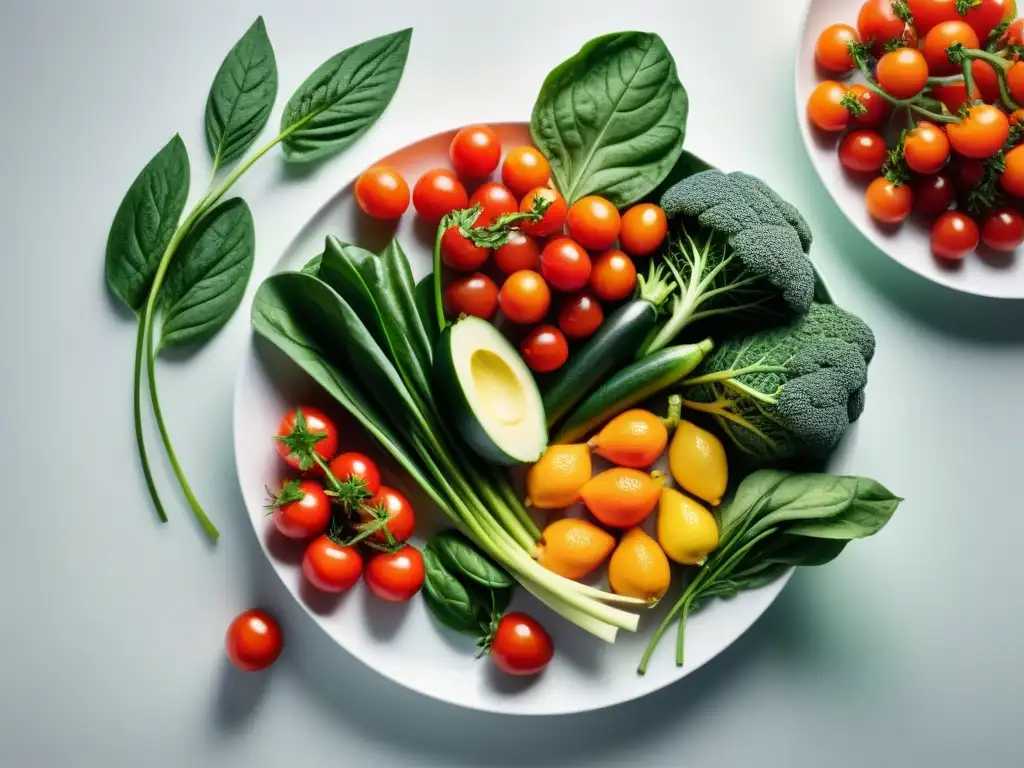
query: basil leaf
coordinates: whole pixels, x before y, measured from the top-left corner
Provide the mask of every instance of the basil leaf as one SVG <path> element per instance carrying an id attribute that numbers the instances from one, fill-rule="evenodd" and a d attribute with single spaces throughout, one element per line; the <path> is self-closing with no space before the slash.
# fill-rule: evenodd
<path id="1" fill-rule="evenodd" d="M 879 531 L 889 521 L 902 500 L 876 481 L 864 478 L 845 478 L 853 485 L 851 503 L 839 514 L 821 519 L 810 520 L 787 526 L 784 530 L 786 534 L 793 536 L 808 537 L 843 541 L 871 536 Z"/>
<path id="2" fill-rule="evenodd" d="M 578 54 L 559 65 L 546 78 L 532 112 L 531 133 L 537 147 L 548 158 L 556 184 L 569 204 L 587 195 L 602 195 L 621 209 L 645 197 L 667 176 L 682 152 L 688 108 L 687 94 L 678 77 L 674 60 L 658 34 L 625 32 L 599 37 L 585 44 Z"/>
<path id="3" fill-rule="evenodd" d="M 388 105 L 396 90 L 405 66 L 412 32 L 410 28 L 365 42 L 340 52 L 321 65 L 295 92 L 285 107 L 281 123 L 281 131 L 288 134 L 282 142 L 287 161 L 308 162 L 340 150 L 354 141 L 372 125 Z"/>
<path id="4" fill-rule="evenodd" d="M 455 531 L 446 531 L 433 536 L 429 543 L 447 567 L 457 574 L 462 575 L 482 586 L 494 589 L 504 589 L 513 587 L 516 583 L 511 576 L 476 548 L 468 539 Z"/>
<path id="5" fill-rule="evenodd" d="M 205 124 L 208 147 L 216 166 L 233 161 L 243 154 L 267 124 L 277 93 L 278 82 L 275 55 L 264 24 L 263 17 L 259 17 L 226 56 L 213 81 L 206 106 Z"/>
<path id="6" fill-rule="evenodd" d="M 188 237 L 168 270 L 164 289 L 162 293 L 163 315 L 160 346 L 181 345 L 203 340 L 219 330 L 230 318 L 242 301 L 254 261 L 255 251 L 255 235 L 252 215 L 246 203 L 241 198 L 233 198 L 220 204 L 204 217 Z"/>
<path id="7" fill-rule="evenodd" d="M 428 545 L 423 552 L 425 574 L 424 591 L 427 607 L 438 621 L 459 633 L 476 636 L 481 633 L 480 617 L 482 612 L 482 605 L 445 567 L 435 551 Z"/>
<path id="8" fill-rule="evenodd" d="M 187 152 L 181 137 L 176 134 L 149 162 L 135 179 L 118 207 L 108 235 L 105 259 L 106 282 L 111 291 L 137 313 L 144 306 L 160 261 L 178 225 L 188 195 L 190 172 Z"/>

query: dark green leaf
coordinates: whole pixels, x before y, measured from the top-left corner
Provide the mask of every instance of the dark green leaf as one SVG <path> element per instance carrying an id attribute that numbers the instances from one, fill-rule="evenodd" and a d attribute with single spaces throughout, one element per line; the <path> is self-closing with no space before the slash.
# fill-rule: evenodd
<path id="1" fill-rule="evenodd" d="M 674 60 L 658 34 L 625 32 L 602 36 L 588 42 L 577 54 L 554 69 L 545 80 L 532 114 L 531 133 L 537 147 L 549 159 L 558 188 L 570 204 L 587 195 L 602 195 L 621 208 L 647 196 L 672 169 L 682 150 L 688 107 L 687 95 L 678 77 Z"/>
<path id="2" fill-rule="evenodd" d="M 792 473 L 779 470 L 762 469 L 752 473 L 742 480 L 732 498 L 726 501 L 720 514 L 719 524 L 720 530 L 720 540 L 724 543 L 738 533 L 746 530 L 756 513 L 761 509 L 760 504 L 765 497 L 788 477 Z"/>
<path id="3" fill-rule="evenodd" d="M 817 519 L 808 520 L 784 527 L 784 532 L 792 536 L 809 537 L 833 540 L 846 540 L 868 537 L 878 532 L 892 517 L 901 500 L 876 481 L 864 478 L 847 478 L 853 485 L 852 499 L 850 504 L 838 515 Z"/>
<path id="4" fill-rule="evenodd" d="M 207 101 L 205 123 L 208 147 L 216 165 L 228 163 L 239 157 L 253 143 L 268 121 L 276 97 L 278 83 L 275 57 L 262 17 L 259 17 L 230 51 L 215 76 Z"/>
<path id="5" fill-rule="evenodd" d="M 320 66 L 295 92 L 284 109 L 281 124 L 282 133 L 299 125 L 283 141 L 286 160 L 303 162 L 317 159 L 346 147 L 354 141 L 376 121 L 391 101 L 402 75 L 408 54 L 412 32 L 411 28 L 365 42 L 340 52 Z"/>
<path id="6" fill-rule="evenodd" d="M 414 297 L 418 314 L 426 332 L 431 349 L 435 348 L 439 335 L 439 322 L 436 316 L 436 306 L 434 296 L 434 277 L 432 272 L 422 279 L 416 284 Z"/>
<path id="7" fill-rule="evenodd" d="M 221 203 L 204 217 L 188 236 L 168 269 L 166 282 L 161 295 L 163 314 L 160 347 L 187 344 L 205 339 L 218 330 L 228 321 L 243 299 L 255 257 L 255 235 L 251 211 L 241 198 L 234 198 Z"/>
<path id="8" fill-rule="evenodd" d="M 106 279 L 110 290 L 135 311 L 142 310 L 160 261 L 177 227 L 188 195 L 190 172 L 186 148 L 180 137 L 176 134 L 150 161 L 136 178 L 118 207 L 107 240 L 105 261 Z"/>
<path id="9" fill-rule="evenodd" d="M 504 614 L 511 602 L 514 592 L 514 588 L 505 588 L 503 589 L 491 589 L 490 592 L 493 602 L 492 607 L 493 614 L 499 617 Z"/>
<path id="10" fill-rule="evenodd" d="M 416 287 L 408 259 L 397 239 L 392 239 L 380 255 L 388 291 L 388 297 L 392 299 L 392 306 L 398 311 L 403 333 L 409 340 L 421 368 L 426 372 L 431 371 L 433 347 L 417 309 L 415 294 Z"/>
<path id="11" fill-rule="evenodd" d="M 733 576 L 717 579 L 700 589 L 691 607 L 691 614 L 703 607 L 713 598 L 729 598 L 743 591 L 761 588 L 775 581 L 790 570 L 792 566 L 780 564 L 771 564 L 748 574 L 734 574 Z"/>
<path id="12" fill-rule="evenodd" d="M 428 545 L 423 552 L 425 576 L 424 583 L 424 596 L 429 610 L 441 623 L 457 632 L 477 637 L 481 632 L 480 617 L 484 608 L 477 598 L 469 592 L 461 582 L 447 570 L 435 551 Z"/>
<path id="13" fill-rule="evenodd" d="M 433 548 L 446 566 L 454 573 L 468 578 L 482 586 L 493 589 L 511 588 L 516 583 L 512 577 L 479 550 L 465 537 L 454 531 L 446 531 L 436 535 L 430 539 L 429 546 Z"/>
<path id="14" fill-rule="evenodd" d="M 848 544 L 848 540 L 825 538 L 812 538 L 781 533 L 777 538 L 777 545 L 774 551 L 764 554 L 765 562 L 790 566 L 818 566 L 826 564 L 836 558 Z"/>
<path id="15" fill-rule="evenodd" d="M 846 511 L 853 501 L 857 483 L 856 479 L 819 473 L 802 473 L 789 476 L 766 496 L 757 521 L 747 530 L 746 535 L 752 537 L 766 530 L 796 521 L 822 519 L 837 516 Z"/>
<path id="16" fill-rule="evenodd" d="M 323 256 L 323 254 L 319 254 L 310 260 L 301 268 L 301 272 L 315 277 L 319 277 L 319 271 Z"/>

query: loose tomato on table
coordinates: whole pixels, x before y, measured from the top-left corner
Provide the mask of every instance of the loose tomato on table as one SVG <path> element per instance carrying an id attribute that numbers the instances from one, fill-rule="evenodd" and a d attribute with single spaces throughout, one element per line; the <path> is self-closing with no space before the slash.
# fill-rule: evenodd
<path id="1" fill-rule="evenodd" d="M 844 74 L 853 69 L 856 65 L 854 60 L 850 53 L 850 44 L 860 42 L 857 32 L 854 28 L 846 24 L 833 24 L 823 30 L 817 39 L 815 46 L 815 59 L 818 65 L 827 72 L 834 74 Z"/>
<path id="2" fill-rule="evenodd" d="M 446 310 L 451 316 L 456 317 L 463 314 L 489 320 L 497 310 L 499 293 L 497 286 L 491 278 L 481 273 L 477 272 L 453 280 L 446 288 L 443 295 L 443 302 Z"/>
<path id="3" fill-rule="evenodd" d="M 559 313 L 558 324 L 562 331 L 568 336 L 575 339 L 582 339 L 591 336 L 603 323 L 604 315 L 600 304 L 594 296 L 586 291 L 581 292 L 565 299 Z"/>
<path id="4" fill-rule="evenodd" d="M 867 189 L 865 196 L 867 211 L 876 221 L 886 224 L 897 224 L 905 220 L 910 213 L 913 205 L 913 192 L 908 184 L 891 181 L 884 177 L 878 177 L 871 182 Z"/>
<path id="5" fill-rule="evenodd" d="M 318 468 L 316 464 L 304 461 L 303 453 L 297 452 L 296 447 L 302 445 L 310 445 L 323 461 L 328 462 L 335 456 L 338 446 L 338 431 L 333 421 L 322 410 L 309 406 L 302 406 L 288 412 L 279 423 L 276 434 L 276 441 L 278 453 L 291 468 L 302 471 Z"/>
<path id="6" fill-rule="evenodd" d="M 307 546 L 302 563 L 302 570 L 305 577 L 312 586 L 324 592 L 337 593 L 349 590 L 358 582 L 364 571 L 364 562 L 362 556 L 354 546 L 345 546 L 335 541 L 325 534 L 315 539 Z"/>
<path id="7" fill-rule="evenodd" d="M 558 237 L 546 244 L 541 253 L 541 273 L 549 285 L 557 290 L 568 292 L 578 290 L 587 284 L 592 267 L 588 253 L 575 241 L 567 237 Z"/>
<path id="8" fill-rule="evenodd" d="M 893 12 L 891 0 L 868 0 L 862 5 L 858 14 L 857 25 L 860 39 L 863 43 L 871 45 L 876 54 L 882 52 L 886 45 L 894 40 L 902 40 L 907 23 Z"/>
<path id="9" fill-rule="evenodd" d="M 839 146 L 838 153 L 840 161 L 844 167 L 851 171 L 859 173 L 877 173 L 883 166 L 888 156 L 888 149 L 884 137 L 876 131 L 868 130 L 856 130 L 849 133 L 844 136 Z"/>
<path id="10" fill-rule="evenodd" d="M 573 204 L 568 211 L 566 223 L 569 236 L 585 248 L 593 250 L 601 250 L 611 247 L 619 237 L 621 226 L 621 217 L 615 206 L 604 198 L 597 196 L 586 196 Z"/>
<path id="11" fill-rule="evenodd" d="M 590 288 L 598 298 L 604 301 L 617 301 L 625 299 L 633 293 L 637 280 L 637 276 L 634 263 L 623 251 L 616 249 L 610 249 L 599 256 L 593 261 L 589 284 Z"/>
<path id="12" fill-rule="evenodd" d="M 846 88 L 837 81 L 828 80 L 819 84 L 810 95 L 807 105 L 807 115 L 810 121 L 821 130 L 832 132 L 838 132 L 845 129 L 850 119 L 851 115 L 843 102 L 847 92 Z"/>
<path id="13" fill-rule="evenodd" d="M 520 344 L 520 351 L 528 367 L 536 373 L 547 373 L 558 369 L 567 361 L 569 354 L 568 343 L 562 331 L 552 325 L 540 325 L 533 329 Z"/>
<path id="14" fill-rule="evenodd" d="M 1018 248 L 1024 241 L 1024 218 L 1016 211 L 1010 208 L 1001 208 L 990 213 L 983 219 L 980 230 L 980 242 L 990 249 L 1001 252 L 1011 252 Z"/>
<path id="15" fill-rule="evenodd" d="M 895 99 L 908 99 L 917 95 L 925 87 L 929 74 L 928 65 L 922 53 L 916 49 L 904 47 L 886 53 L 880 58 L 876 68 L 876 75 L 879 85 Z"/>
<path id="16" fill-rule="evenodd" d="M 538 268 L 540 257 L 540 249 L 533 237 L 519 230 L 513 230 L 509 235 L 508 241 L 494 251 L 494 261 L 499 270 L 508 275 L 521 270 L 528 269 L 534 270 Z"/>
<path id="17" fill-rule="evenodd" d="M 550 178 L 550 166 L 547 160 L 539 150 L 530 146 L 520 146 L 512 149 L 508 152 L 502 165 L 501 174 L 503 183 L 517 196 L 521 197 L 533 189 L 546 185 Z"/>
<path id="18" fill-rule="evenodd" d="M 944 260 L 960 260 L 977 248 L 979 240 L 979 230 L 977 224 L 972 218 L 960 211 L 947 211 L 939 216 L 933 224 L 931 235 L 931 247 L 934 255 Z"/>
<path id="19" fill-rule="evenodd" d="M 1008 193 L 1016 197 L 1024 197 L 1024 145 L 1020 145 L 1011 149 L 1005 154 L 1004 163 L 1004 169 L 999 178 L 1000 186 Z"/>
<path id="20" fill-rule="evenodd" d="M 944 130 L 940 127 L 926 121 L 921 121 L 907 133 L 904 139 L 904 158 L 908 167 L 915 172 L 923 174 L 933 174 L 940 170 L 947 162 L 950 156 L 950 143 Z"/>
<path id="21" fill-rule="evenodd" d="M 498 294 L 498 300 L 502 313 L 509 321 L 519 324 L 530 324 L 538 322 L 548 313 L 551 301 L 551 292 L 543 277 L 533 270 L 521 270 L 507 277 Z"/>
<path id="22" fill-rule="evenodd" d="M 545 668 L 553 657 L 554 647 L 550 636 L 536 620 L 523 612 L 511 612 L 501 618 L 493 635 L 485 645 L 489 650 L 489 654 L 496 667 L 509 674 L 521 676 L 537 674 Z"/>
<path id="23" fill-rule="evenodd" d="M 449 150 L 449 156 L 453 167 L 460 176 L 471 178 L 477 178 L 489 175 L 498 165 L 501 153 L 500 139 L 492 129 L 485 125 L 472 125 L 460 129 L 452 140 Z"/>
<path id="24" fill-rule="evenodd" d="M 866 129 L 877 128 L 887 121 L 892 111 L 892 105 L 877 93 L 860 84 L 855 84 L 850 86 L 841 102 L 850 113 L 849 123 L 851 127 L 858 129 Z"/>
<path id="25" fill-rule="evenodd" d="M 370 497 L 377 493 L 381 486 L 381 478 L 379 470 L 374 461 L 362 453 L 349 451 L 340 454 L 330 462 L 329 467 L 332 475 L 344 484 L 355 486 L 354 499 L 361 496 Z"/>
<path id="26" fill-rule="evenodd" d="M 252 609 L 241 613 L 230 624 L 225 636 L 225 646 L 228 657 L 235 666 L 244 671 L 257 671 L 267 668 L 277 660 L 283 648 L 283 635 L 279 625 L 275 618 L 264 610 Z"/>
<path id="27" fill-rule="evenodd" d="M 470 206 L 480 205 L 482 209 L 473 226 L 485 226 L 491 224 L 495 218 L 501 215 L 518 211 L 518 199 L 503 185 L 496 182 L 486 182 L 477 189 L 469 199 Z"/>
<path id="28" fill-rule="evenodd" d="M 452 225 L 446 229 L 442 235 L 441 244 L 441 256 L 444 263 L 451 268 L 457 271 L 468 272 L 479 269 L 486 261 L 490 252 L 487 248 L 476 245 L 468 238 L 464 236 L 457 225 Z"/>
<path id="29" fill-rule="evenodd" d="M 985 159 L 997 153 L 1004 145 L 1009 135 L 1010 125 L 1006 114 L 996 107 L 988 104 L 980 104 L 970 108 L 966 117 L 956 122 L 947 123 L 946 131 L 951 147 L 966 158 Z"/>
<path id="30" fill-rule="evenodd" d="M 417 180 L 412 193 L 412 203 L 418 214 L 429 223 L 436 224 L 448 213 L 468 207 L 469 199 L 465 188 L 454 173 L 447 169 L 434 169 L 426 172 Z"/>
<path id="31" fill-rule="evenodd" d="M 924 214 L 935 215 L 947 210 L 954 202 L 956 191 L 954 184 L 947 174 L 936 174 L 919 178 L 912 181 L 914 210 Z"/>
<path id="32" fill-rule="evenodd" d="M 422 555 L 414 546 L 406 544 L 395 552 L 386 552 L 375 555 L 370 560 L 365 569 L 365 580 L 368 587 L 374 595 L 389 602 L 405 602 L 412 598 L 421 588 L 425 575 Z"/>
<path id="33" fill-rule="evenodd" d="M 364 524 L 373 522 L 383 515 L 387 521 L 385 525 L 395 542 L 406 542 L 415 530 L 415 515 L 412 505 L 404 495 L 389 486 L 381 485 L 377 493 L 360 508 L 359 517 Z M 382 528 L 370 535 L 369 540 L 382 543 L 387 542 L 387 536 Z"/>
<path id="34" fill-rule="evenodd" d="M 354 190 L 356 201 L 365 214 L 373 218 L 385 220 L 398 219 L 407 209 L 410 202 L 410 192 L 406 181 L 396 170 L 383 166 L 374 166 L 366 171 L 357 179 Z"/>
<path id="35" fill-rule="evenodd" d="M 285 483 L 271 505 L 276 527 L 282 535 L 294 539 L 307 539 L 324 533 L 329 525 L 332 513 L 330 501 L 321 485 L 314 481 L 289 480 Z"/>
<path id="36" fill-rule="evenodd" d="M 933 27 L 924 37 L 923 54 L 927 63 L 929 74 L 933 76 L 946 76 L 955 74 L 961 71 L 961 67 L 951 62 L 947 53 L 948 48 L 957 43 L 966 48 L 977 49 L 980 44 L 979 37 L 973 28 L 962 20 L 957 19 L 942 22 Z"/>
<path id="37" fill-rule="evenodd" d="M 535 237 L 546 237 L 561 232 L 566 220 L 568 209 L 565 200 L 558 191 L 550 187 L 540 186 L 527 193 L 521 201 L 519 211 L 527 214 L 533 210 L 536 198 L 541 197 L 551 203 L 539 221 L 524 221 L 519 225 L 523 231 Z"/>
<path id="38" fill-rule="evenodd" d="M 633 256 L 644 256 L 653 253 L 660 247 L 666 236 L 668 227 L 666 214 L 660 206 L 649 203 L 641 203 L 631 207 L 623 214 L 620 235 L 620 244 L 623 250 Z"/>

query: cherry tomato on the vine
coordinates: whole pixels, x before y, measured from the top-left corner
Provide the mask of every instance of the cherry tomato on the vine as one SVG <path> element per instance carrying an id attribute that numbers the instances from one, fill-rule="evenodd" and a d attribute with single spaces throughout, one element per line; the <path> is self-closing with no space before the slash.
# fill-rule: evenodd
<path id="1" fill-rule="evenodd" d="M 956 6 L 957 0 L 905 0 L 910 11 L 916 27 L 920 34 L 925 35 L 934 27 L 943 22 L 957 20 L 961 18 Z"/>
<path id="2" fill-rule="evenodd" d="M 469 199 L 465 188 L 454 173 L 447 169 L 434 169 L 426 172 L 418 179 L 413 189 L 412 196 L 413 205 L 418 214 L 429 223 L 436 224 L 446 215 L 452 211 L 468 207 Z"/>
<path id="3" fill-rule="evenodd" d="M 897 224 L 903 221 L 911 211 L 913 203 L 913 193 L 908 184 L 897 184 L 882 177 L 878 177 L 871 182 L 867 189 L 865 197 L 868 212 L 875 220 L 885 224 Z"/>
<path id="4" fill-rule="evenodd" d="M 475 178 L 486 176 L 492 172 L 498 165 L 501 153 L 500 139 L 492 129 L 485 125 L 472 125 L 460 129 L 452 140 L 449 150 L 449 156 L 453 167 L 458 174 L 464 177 Z"/>
<path id="5" fill-rule="evenodd" d="M 586 196 L 574 203 L 569 209 L 566 222 L 569 236 L 585 248 L 595 250 L 601 250 L 611 247 L 618 239 L 621 227 L 621 217 L 615 206 L 604 198 L 597 196 Z"/>
<path id="6" fill-rule="evenodd" d="M 494 251 L 494 261 L 497 267 L 507 275 L 525 269 L 537 269 L 539 265 L 540 249 L 533 237 L 518 230 L 513 230 L 509 235 L 508 241 Z"/>
<path id="7" fill-rule="evenodd" d="M 524 232 L 536 237 L 546 237 L 561 232 L 567 216 L 568 208 L 564 199 L 558 191 L 550 187 L 541 186 L 534 189 L 526 194 L 520 204 L 520 212 L 527 213 L 533 211 L 535 198 L 539 197 L 551 201 L 551 205 L 547 209 L 539 221 L 524 221 L 519 225 Z"/>
<path id="8" fill-rule="evenodd" d="M 276 436 L 280 438 L 289 436 L 295 430 L 298 412 L 302 414 L 306 431 L 314 435 L 323 435 L 314 443 L 314 450 L 324 461 L 329 462 L 337 452 L 338 444 L 338 431 L 333 421 L 322 411 L 311 406 L 302 406 L 288 412 L 279 423 Z M 290 467 L 297 470 L 302 470 L 300 456 L 291 453 L 291 449 L 282 440 L 275 440 L 278 452 Z M 318 466 L 314 464 L 310 469 L 319 470 Z"/>
<path id="9" fill-rule="evenodd" d="M 1002 45 L 1017 46 L 1024 45 L 1024 18 L 1013 20 L 1000 37 L 1000 41 Z"/>
<path id="10" fill-rule="evenodd" d="M 302 565 L 303 574 L 310 584 L 321 591 L 332 593 L 339 593 L 351 589 L 358 581 L 364 570 L 363 558 L 355 546 L 343 546 L 334 541 L 325 534 L 311 541 L 304 554 Z"/>
<path id="11" fill-rule="evenodd" d="M 292 481 L 285 484 L 280 494 L 274 501 L 273 510 L 275 524 L 280 533 L 289 538 L 298 539 L 306 539 L 326 532 L 332 514 L 330 501 L 319 482 L 308 481 Z"/>
<path id="12" fill-rule="evenodd" d="M 360 175 L 355 184 L 354 192 L 358 205 L 367 215 L 377 219 L 390 220 L 399 218 L 408 208 L 410 201 L 410 190 L 405 180 L 396 170 L 383 166 L 374 166 Z"/>
<path id="13" fill-rule="evenodd" d="M 541 253 L 541 273 L 550 286 L 561 291 L 575 291 L 586 285 L 590 275 L 592 266 L 588 253 L 575 241 L 567 237 L 560 237 L 552 240 L 546 244 Z"/>
<path id="14" fill-rule="evenodd" d="M 359 513 L 360 518 L 363 523 L 375 521 L 374 511 L 386 513 L 387 522 L 385 527 L 389 530 L 395 541 L 402 542 L 407 541 L 414 531 L 415 525 L 415 514 L 412 506 L 406 497 L 396 490 L 388 486 L 380 485 L 378 492 L 361 507 Z M 372 541 L 387 542 L 387 537 L 382 529 L 375 532 L 368 538 Z"/>
<path id="15" fill-rule="evenodd" d="M 1024 197 L 1024 145 L 1019 145 L 1006 152 L 1004 162 L 1004 168 L 999 180 L 1000 186 L 1008 193 L 1016 197 Z"/>
<path id="16" fill-rule="evenodd" d="M 538 373 L 547 373 L 558 369 L 567 361 L 569 354 L 567 341 L 562 331 L 552 325 L 539 325 L 532 330 L 520 344 L 520 351 L 526 363 L 530 369 Z"/>
<path id="17" fill-rule="evenodd" d="M 1013 126 L 1020 124 L 1021 121 L 1024 120 L 1024 108 L 1014 110 L 1010 115 L 1009 118 L 1010 125 Z"/>
<path id="18" fill-rule="evenodd" d="M 477 189 L 470 198 L 469 206 L 481 205 L 482 209 L 473 226 L 485 226 L 491 224 L 495 218 L 503 214 L 518 212 L 518 201 L 508 188 L 498 182 L 486 182 Z"/>
<path id="19" fill-rule="evenodd" d="M 643 256 L 651 254 L 660 247 L 667 234 L 667 218 L 664 211 L 660 206 L 649 203 L 641 203 L 631 207 L 623 214 L 620 235 L 620 244 L 623 250 L 633 256 Z"/>
<path id="20" fill-rule="evenodd" d="M 365 493 L 371 496 L 381 488 L 381 476 L 377 466 L 373 460 L 361 453 L 355 452 L 345 452 L 337 456 L 329 465 L 332 474 L 341 482 L 360 481 L 365 490 Z"/>
<path id="21" fill-rule="evenodd" d="M 550 289 L 540 274 L 531 270 L 521 270 L 509 276 L 502 286 L 498 298 L 503 315 L 511 322 L 521 324 L 530 324 L 538 322 L 546 315 L 550 307 L 551 299 Z"/>
<path id="22" fill-rule="evenodd" d="M 982 222 L 980 232 L 980 242 L 992 250 L 1002 252 L 1010 252 L 1018 248 L 1024 241 L 1024 218 L 1016 211 L 1010 208 L 1000 208 L 988 214 Z"/>
<path id="23" fill-rule="evenodd" d="M 452 269 L 465 272 L 472 271 L 480 268 L 486 261 L 490 252 L 487 248 L 475 245 L 472 241 L 463 235 L 458 226 L 452 225 L 443 233 L 441 241 L 441 254 L 443 262 Z"/>
<path id="24" fill-rule="evenodd" d="M 923 48 L 923 54 L 928 66 L 929 74 L 933 76 L 946 76 L 959 72 L 961 68 L 950 61 L 946 50 L 955 43 L 960 43 L 963 47 L 975 49 L 979 47 L 980 43 L 978 36 L 974 29 L 962 20 L 957 19 L 942 22 L 933 27 L 925 36 Z"/>
<path id="25" fill-rule="evenodd" d="M 935 215 L 947 210 L 954 202 L 956 191 L 953 183 L 948 175 L 942 174 L 919 177 L 912 184 L 914 196 L 914 210 L 924 214 Z"/>
<path id="26" fill-rule="evenodd" d="M 904 47 L 886 53 L 880 58 L 876 68 L 876 75 L 879 85 L 892 96 L 898 99 L 908 99 L 916 95 L 925 87 L 929 73 L 928 65 L 922 53 L 916 49 Z"/>
<path id="27" fill-rule="evenodd" d="M 586 291 L 581 292 L 565 299 L 559 312 L 558 325 L 567 336 L 578 339 L 586 338 L 592 335 L 603 323 L 604 315 L 600 304 L 594 296 Z"/>
<path id="28" fill-rule="evenodd" d="M 817 39 L 815 46 L 815 59 L 819 66 L 827 72 L 835 74 L 843 74 L 853 69 L 856 65 L 849 51 L 850 44 L 859 42 L 857 31 L 852 27 L 846 24 L 833 24 L 823 30 Z"/>
<path id="29" fill-rule="evenodd" d="M 258 671 L 270 666 L 278 659 L 283 646 L 283 636 L 278 622 L 266 611 L 251 609 L 241 613 L 230 624 L 225 637 L 225 646 L 228 657 L 235 666 L 244 671 Z"/>
<path id="30" fill-rule="evenodd" d="M 892 105 L 878 94 L 861 84 L 855 84 L 850 86 L 842 103 L 845 105 L 850 104 L 847 108 L 851 113 L 849 123 L 852 128 L 878 128 L 888 119 L 892 111 Z M 854 104 L 859 104 L 863 109 L 856 108 Z"/>
<path id="31" fill-rule="evenodd" d="M 539 150 L 530 146 L 520 146 L 509 150 L 502 165 L 501 173 L 502 181 L 516 196 L 521 197 L 534 188 L 546 185 L 550 177 L 550 166 L 547 160 Z"/>
<path id="32" fill-rule="evenodd" d="M 993 66 L 985 61 L 976 59 L 972 61 L 972 72 L 977 89 L 982 99 L 987 102 L 992 103 L 998 102 L 1000 98 L 1000 93 L 997 74 Z"/>
<path id="33" fill-rule="evenodd" d="M 978 159 L 984 159 L 992 156 L 1002 148 L 1008 137 L 1010 128 L 1007 116 L 998 108 L 988 104 L 980 104 L 970 108 L 968 115 L 959 121 L 947 124 L 946 131 L 950 143 L 957 152 L 967 157 Z"/>
<path id="34" fill-rule="evenodd" d="M 942 168 L 948 160 L 950 155 L 950 143 L 945 132 L 942 128 L 926 121 L 921 121 L 906 134 L 904 141 L 904 157 L 908 167 L 915 172 L 923 174 L 933 174 Z"/>
<path id="35" fill-rule="evenodd" d="M 975 87 L 972 99 L 968 97 L 965 84 L 962 80 L 946 84 L 939 84 L 932 86 L 929 95 L 943 103 L 950 113 L 955 114 L 965 105 L 971 106 L 975 100 L 982 98 L 979 88 Z"/>
<path id="36" fill-rule="evenodd" d="M 497 667 L 508 674 L 521 676 L 537 674 L 543 670 L 553 657 L 554 647 L 550 636 L 536 620 L 523 612 L 511 612 L 501 618 L 493 636 L 490 640 L 489 651 L 491 659 Z"/>
<path id="37" fill-rule="evenodd" d="M 389 602 L 405 602 L 412 598 L 421 588 L 425 575 L 422 555 L 415 547 L 407 544 L 395 552 L 387 552 L 375 555 L 370 560 L 365 569 L 365 581 L 371 592 L 378 597 Z"/>
<path id="38" fill-rule="evenodd" d="M 979 160 L 970 158 L 954 153 L 950 165 L 953 178 L 961 190 L 970 190 L 981 182 L 985 174 L 984 164 Z"/>
<path id="39" fill-rule="evenodd" d="M 934 255 L 944 260 L 960 260 L 977 247 L 979 240 L 979 230 L 975 220 L 960 211 L 947 211 L 940 215 L 933 225 L 931 235 L 931 247 Z"/>
<path id="40" fill-rule="evenodd" d="M 637 280 L 636 268 L 632 260 L 623 251 L 616 249 L 609 249 L 596 258 L 593 262 L 589 284 L 590 288 L 599 299 L 606 301 L 618 301 L 626 298 L 633 293 Z"/>
<path id="41" fill-rule="evenodd" d="M 807 115 L 811 122 L 820 129 L 829 132 L 838 132 L 845 129 L 850 119 L 850 113 L 843 103 L 847 90 L 843 85 L 836 81 L 828 80 L 819 84 L 810 95 L 807 105 Z"/>
<path id="42" fill-rule="evenodd" d="M 868 130 L 857 130 L 846 134 L 840 143 L 838 153 L 840 161 L 844 167 L 851 171 L 859 173 L 876 173 L 882 168 L 888 155 L 888 148 L 882 135 L 876 131 Z"/>
<path id="43" fill-rule="evenodd" d="M 443 297 L 444 306 L 449 315 L 456 317 L 462 314 L 488 319 L 492 317 L 497 309 L 498 303 L 498 288 L 492 279 L 486 275 L 477 272 L 454 279 L 446 288 Z"/>
<path id="44" fill-rule="evenodd" d="M 867 44 L 871 44 L 876 53 L 881 52 L 886 44 L 896 39 L 902 39 L 906 23 L 893 12 L 891 0 L 868 0 L 862 6 L 858 14 L 857 27 L 861 41 Z"/>
<path id="45" fill-rule="evenodd" d="M 1008 89 L 1013 100 L 1020 104 L 1024 99 L 1024 62 L 1018 61 L 1011 65 L 1006 74 L 1006 80 Z"/>
<path id="46" fill-rule="evenodd" d="M 1016 4 L 1014 0 L 968 0 L 966 13 L 962 17 L 964 21 L 972 27 L 981 40 L 985 41 L 991 32 L 998 26 L 1016 10 Z"/>

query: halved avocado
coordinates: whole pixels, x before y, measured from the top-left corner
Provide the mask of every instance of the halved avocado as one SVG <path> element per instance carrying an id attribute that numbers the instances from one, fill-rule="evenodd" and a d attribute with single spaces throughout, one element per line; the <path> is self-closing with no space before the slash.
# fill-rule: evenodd
<path id="1" fill-rule="evenodd" d="M 490 463 L 507 466 L 537 461 L 547 446 L 547 432 L 542 399 L 532 375 L 517 351 L 494 326 L 478 317 L 465 317 L 446 327 L 439 337 L 434 359 L 434 376 L 437 395 L 444 408 L 442 418 L 449 420 L 455 431 L 480 457 Z"/>

